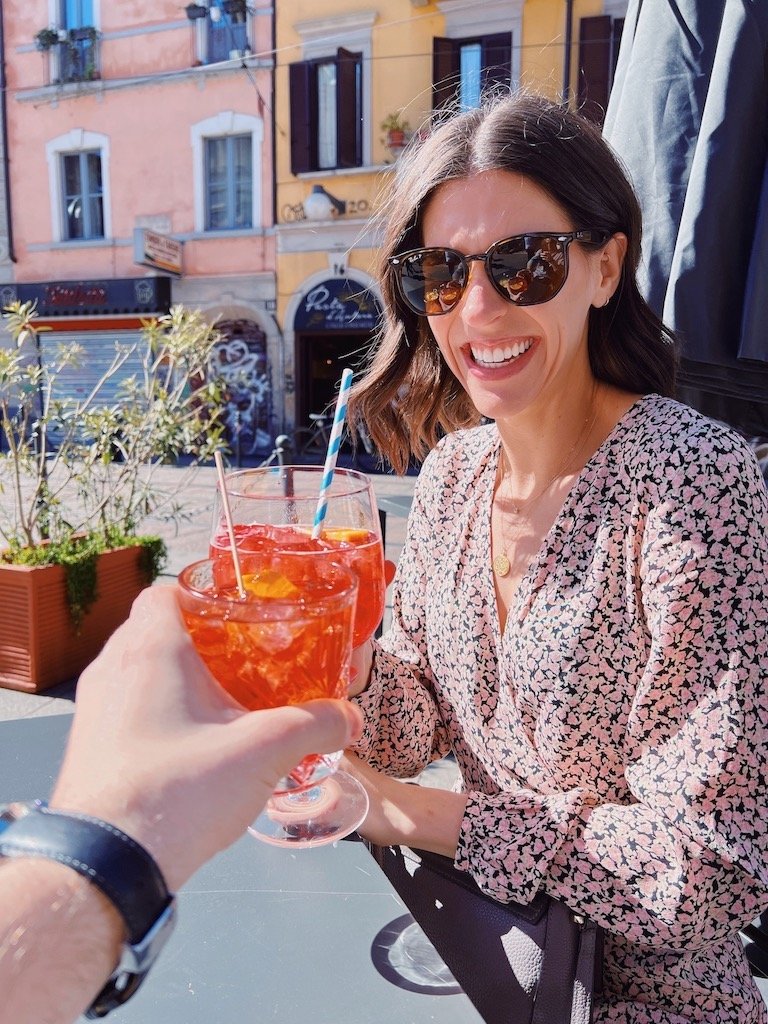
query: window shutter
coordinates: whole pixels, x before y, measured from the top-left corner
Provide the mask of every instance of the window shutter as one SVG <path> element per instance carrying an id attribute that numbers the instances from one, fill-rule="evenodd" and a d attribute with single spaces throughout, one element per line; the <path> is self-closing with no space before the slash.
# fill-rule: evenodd
<path id="1" fill-rule="evenodd" d="M 433 40 L 433 109 L 438 110 L 450 105 L 455 101 L 459 84 L 458 50 L 453 40 L 436 36 Z"/>
<path id="2" fill-rule="evenodd" d="M 603 123 L 610 90 L 611 68 L 612 31 L 610 15 L 581 18 L 580 24 L 578 98 L 581 112 L 599 125 Z"/>
<path id="3" fill-rule="evenodd" d="M 313 150 L 312 140 L 316 135 L 316 113 L 312 103 L 313 65 L 309 62 L 298 62 L 289 65 L 290 130 L 291 171 L 294 175 L 315 169 L 316 161 Z"/>
<path id="4" fill-rule="evenodd" d="M 339 47 L 337 54 L 337 163 L 339 167 L 353 167 L 362 165 L 362 136 L 361 125 L 362 113 L 361 90 L 361 53 L 353 53 Z"/>
<path id="5" fill-rule="evenodd" d="M 482 88 L 484 93 L 489 90 L 500 87 L 509 90 L 511 83 L 512 33 L 500 33 L 483 37 L 481 41 L 482 51 Z"/>

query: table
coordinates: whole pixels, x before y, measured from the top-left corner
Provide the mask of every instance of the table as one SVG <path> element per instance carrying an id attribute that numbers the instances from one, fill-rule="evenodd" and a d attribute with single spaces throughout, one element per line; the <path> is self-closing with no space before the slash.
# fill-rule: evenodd
<path id="1" fill-rule="evenodd" d="M 377 497 L 377 504 L 380 509 L 389 514 L 407 518 L 413 502 L 413 495 L 382 495 Z"/>
<path id="2" fill-rule="evenodd" d="M 394 969 L 392 951 L 409 919 L 402 903 L 360 841 L 344 840 L 335 847 L 290 851 L 268 847 L 246 836 L 202 868 L 180 892 L 178 926 L 142 989 L 124 1008 L 109 1015 L 114 1024 L 231 1024 L 265 1021 L 320 1024 L 483 1024 L 480 1016 L 454 982 L 440 988 L 415 985 Z M 0 802 L 48 796 L 59 765 L 72 715 L 58 715 L 0 722 Z"/>

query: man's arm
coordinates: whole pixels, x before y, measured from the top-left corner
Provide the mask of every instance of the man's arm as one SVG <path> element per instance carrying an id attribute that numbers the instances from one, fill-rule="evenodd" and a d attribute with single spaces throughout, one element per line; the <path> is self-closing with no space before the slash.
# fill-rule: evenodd
<path id="1" fill-rule="evenodd" d="M 93 999 L 118 961 L 120 947 L 124 937 L 124 925 L 113 905 L 98 889 L 68 867 L 46 860 L 0 860 L 0 1021 L 6 1024 L 58 1024 L 74 1020 Z"/>
<path id="2" fill-rule="evenodd" d="M 347 701 L 323 701 L 260 712 L 246 712 L 220 688 L 199 658 L 181 621 L 174 588 L 152 587 L 139 596 L 129 618 L 79 680 L 73 725 L 62 769 L 50 800 L 50 809 L 85 814 L 107 821 L 135 840 L 152 855 L 172 893 L 178 889 L 204 862 L 238 838 L 263 808 L 278 779 L 310 752 L 331 752 L 349 745 L 362 729 L 359 712 Z M 0 1024 L 68 1024 L 89 1005 L 117 964 L 126 930 L 112 903 L 76 871 L 49 860 L 24 857 L 0 860 Z"/>

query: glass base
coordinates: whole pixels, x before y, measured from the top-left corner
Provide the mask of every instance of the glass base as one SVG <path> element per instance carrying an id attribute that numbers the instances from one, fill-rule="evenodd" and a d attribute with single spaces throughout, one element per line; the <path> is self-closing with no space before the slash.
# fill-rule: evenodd
<path id="1" fill-rule="evenodd" d="M 336 842 L 353 832 L 364 820 L 368 811 L 369 801 L 364 788 L 347 772 L 338 771 L 311 788 L 299 792 L 275 794 L 268 802 L 264 811 L 247 830 L 255 838 L 272 845 L 294 847 L 314 847 Z"/>

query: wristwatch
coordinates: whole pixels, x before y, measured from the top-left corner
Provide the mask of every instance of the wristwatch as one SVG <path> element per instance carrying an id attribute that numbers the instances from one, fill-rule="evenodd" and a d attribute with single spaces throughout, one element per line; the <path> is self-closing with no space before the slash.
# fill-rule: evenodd
<path id="1" fill-rule="evenodd" d="M 85 1014 L 87 1019 L 99 1019 L 127 1001 L 139 987 L 165 944 L 175 924 L 175 898 L 169 891 L 159 867 L 147 850 L 107 821 L 81 814 L 49 809 L 44 801 L 0 805 L 0 857 L 33 857 L 53 860 L 72 868 L 101 890 L 115 906 L 125 922 L 127 936 L 118 965 Z"/>

